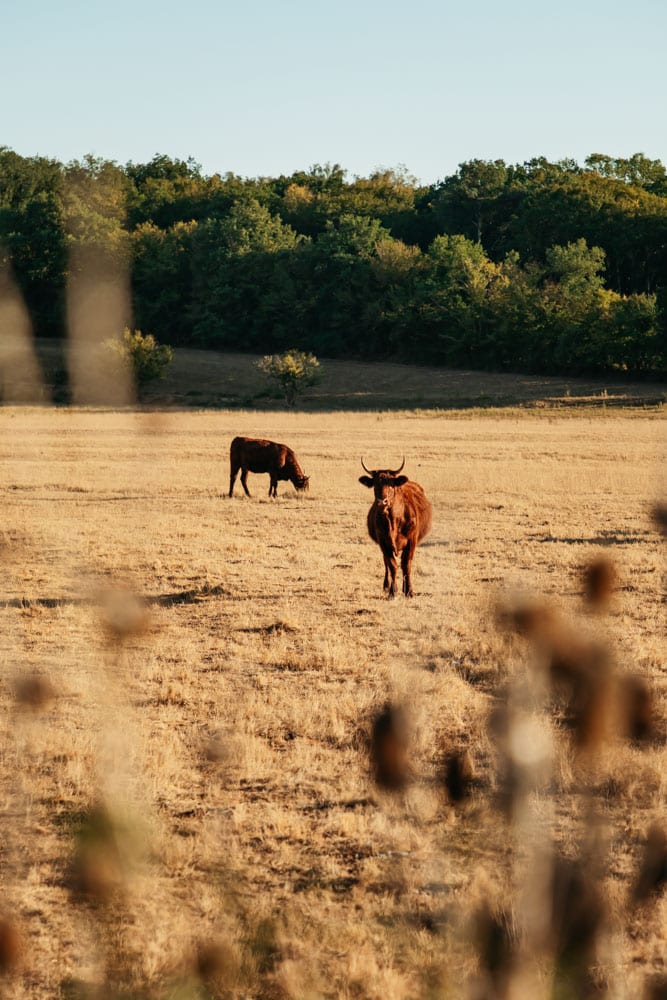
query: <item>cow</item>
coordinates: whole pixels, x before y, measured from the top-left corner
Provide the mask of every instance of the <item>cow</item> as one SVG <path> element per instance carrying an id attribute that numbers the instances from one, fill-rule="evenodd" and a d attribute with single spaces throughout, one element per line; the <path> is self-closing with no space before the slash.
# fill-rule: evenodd
<path id="1" fill-rule="evenodd" d="M 367 515 L 368 535 L 381 547 L 385 568 L 383 588 L 389 598 L 394 598 L 396 593 L 397 560 L 400 555 L 403 578 L 403 594 L 407 597 L 413 596 L 411 577 L 411 567 L 415 549 L 431 529 L 432 507 L 420 485 L 399 474 L 405 465 L 405 457 L 398 470 L 369 470 L 361 458 L 361 464 L 367 475 L 358 478 L 361 484 L 374 490 L 375 499 Z"/>
<path id="2" fill-rule="evenodd" d="M 291 481 L 297 491 L 307 490 L 309 485 L 309 477 L 304 475 L 293 451 L 288 446 L 267 440 L 238 436 L 233 439 L 230 449 L 230 482 L 229 497 L 233 497 L 233 491 L 237 474 L 241 469 L 241 483 L 247 496 L 251 497 L 247 485 L 248 472 L 270 474 L 269 496 L 277 497 L 277 481 Z"/>

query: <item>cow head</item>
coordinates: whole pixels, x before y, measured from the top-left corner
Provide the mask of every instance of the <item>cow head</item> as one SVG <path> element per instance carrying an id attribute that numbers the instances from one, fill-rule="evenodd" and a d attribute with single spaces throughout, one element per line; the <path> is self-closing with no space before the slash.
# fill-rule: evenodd
<path id="1" fill-rule="evenodd" d="M 389 508 L 393 502 L 395 489 L 404 485 L 408 480 L 407 476 L 399 475 L 405 464 L 405 457 L 399 469 L 393 470 L 368 470 L 361 458 L 361 464 L 368 475 L 360 477 L 359 482 L 369 488 L 374 488 L 375 504 L 381 508 Z"/>
<path id="2" fill-rule="evenodd" d="M 309 482 L 310 476 L 302 475 L 297 477 L 294 481 L 294 485 L 297 490 L 302 491 L 307 491 L 309 488 Z"/>

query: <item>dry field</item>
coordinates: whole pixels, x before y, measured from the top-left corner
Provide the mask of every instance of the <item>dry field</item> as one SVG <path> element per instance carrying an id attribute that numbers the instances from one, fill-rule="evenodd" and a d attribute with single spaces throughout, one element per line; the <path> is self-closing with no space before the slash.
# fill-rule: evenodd
<path id="1" fill-rule="evenodd" d="M 648 830 L 667 827 L 667 671 L 665 641 L 664 548 L 651 508 L 667 496 L 664 409 L 461 413 L 120 412 L 10 407 L 1 408 L 0 643 L 0 995 L 21 1000 L 51 998 L 419 998 L 664 997 L 667 978 L 667 862 L 656 831 L 657 875 L 644 862 Z M 413 600 L 382 598 L 382 557 L 364 531 L 370 493 L 358 483 L 361 455 L 370 467 L 397 465 L 406 454 L 405 472 L 423 485 L 434 506 L 433 532 L 416 553 Z M 594 705 L 592 719 L 549 684 L 559 642 L 561 658 L 601 656 L 615 685 L 629 672 L 653 707 L 628 729 Z M 253 498 L 227 498 L 229 441 L 237 433 L 266 436 L 292 444 L 312 483 L 304 497 L 286 484 L 268 501 L 268 476 L 248 478 Z M 373 777 L 371 728 L 386 702 L 403 710 L 393 714 L 397 789 L 379 787 Z M 596 610 L 583 599 L 583 569 L 603 555 L 618 573 L 608 609 Z M 527 602 L 548 604 L 528 622 L 511 612 Z M 509 626 L 498 624 L 498 602 L 508 609 Z"/>

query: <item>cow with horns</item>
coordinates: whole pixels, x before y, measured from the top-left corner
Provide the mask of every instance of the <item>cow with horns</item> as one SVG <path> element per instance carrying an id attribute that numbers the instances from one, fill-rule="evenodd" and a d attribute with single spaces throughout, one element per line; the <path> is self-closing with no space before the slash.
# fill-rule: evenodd
<path id="1" fill-rule="evenodd" d="M 241 469 L 241 483 L 246 495 L 250 497 L 247 482 L 248 472 L 270 474 L 269 496 L 277 497 L 277 481 L 291 481 L 297 491 L 307 490 L 309 485 L 309 477 L 304 474 L 292 449 L 285 445 L 266 440 L 239 436 L 233 439 L 230 449 L 230 481 L 229 496 L 232 497 L 237 474 Z"/>
<path id="2" fill-rule="evenodd" d="M 407 597 L 413 596 L 411 577 L 411 567 L 416 547 L 431 529 L 432 507 L 420 485 L 399 474 L 405 465 L 405 458 L 397 470 L 368 470 L 361 458 L 361 464 L 367 475 L 358 478 L 360 483 L 374 490 L 374 501 L 368 513 L 367 524 L 369 536 L 381 547 L 385 568 L 383 589 L 391 599 L 396 595 L 397 560 L 400 555 L 403 578 L 403 594 Z"/>

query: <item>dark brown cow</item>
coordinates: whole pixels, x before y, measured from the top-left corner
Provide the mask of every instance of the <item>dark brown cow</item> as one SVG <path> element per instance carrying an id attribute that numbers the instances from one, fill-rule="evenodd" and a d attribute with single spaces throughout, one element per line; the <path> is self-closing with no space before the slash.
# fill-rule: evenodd
<path id="1" fill-rule="evenodd" d="M 248 472 L 270 474 L 269 496 L 277 496 L 277 481 L 291 481 L 298 491 L 308 490 L 309 477 L 304 475 L 293 451 L 285 445 L 266 440 L 239 436 L 233 439 L 230 449 L 230 483 L 229 496 L 232 497 L 237 474 L 241 469 L 241 483 L 247 496 L 251 497 L 246 483 Z"/>
<path id="2" fill-rule="evenodd" d="M 383 588 L 391 599 L 396 595 L 397 560 L 400 555 L 403 578 L 403 592 L 406 597 L 413 596 L 411 577 L 411 565 L 416 547 L 431 529 L 432 507 L 420 485 L 399 474 L 404 467 L 405 459 L 398 470 L 368 470 L 361 459 L 361 465 L 369 475 L 360 477 L 359 482 L 374 490 L 375 498 L 366 518 L 370 537 L 380 546 L 384 558 L 385 572 Z"/>

